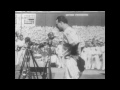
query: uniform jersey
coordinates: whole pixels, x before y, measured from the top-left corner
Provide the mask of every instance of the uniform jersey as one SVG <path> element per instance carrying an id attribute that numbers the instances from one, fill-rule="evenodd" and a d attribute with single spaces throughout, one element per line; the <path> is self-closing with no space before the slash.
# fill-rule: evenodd
<path id="1" fill-rule="evenodd" d="M 100 47 L 95 47 L 96 49 L 96 54 L 99 54 L 97 55 L 101 54 L 100 49 Z"/>
<path id="2" fill-rule="evenodd" d="M 25 42 L 23 39 L 23 41 L 19 40 L 16 42 L 16 45 L 20 47 L 24 46 Z"/>
<path id="3" fill-rule="evenodd" d="M 69 44 L 73 44 L 73 45 L 78 43 L 79 41 L 76 30 L 70 27 L 68 27 L 64 32 L 64 34 L 67 38 Z"/>
<path id="4" fill-rule="evenodd" d="M 101 52 L 104 53 L 105 51 L 105 46 L 102 46 L 101 48 Z"/>
<path id="5" fill-rule="evenodd" d="M 56 53 L 60 56 L 62 56 L 62 45 L 58 45 L 58 47 L 56 49 Z"/>
<path id="6" fill-rule="evenodd" d="M 58 58 L 57 57 L 56 55 L 52 55 L 51 58 L 51 63 L 56 63 Z"/>
<path id="7" fill-rule="evenodd" d="M 16 59 L 17 57 L 16 64 L 17 65 L 22 63 L 25 52 L 25 50 L 23 49 L 19 49 L 18 53 L 17 51 L 17 55 Z M 16 43 L 16 47 L 21 47 L 25 46 L 25 41 L 23 40 L 24 41 L 18 40 Z"/>

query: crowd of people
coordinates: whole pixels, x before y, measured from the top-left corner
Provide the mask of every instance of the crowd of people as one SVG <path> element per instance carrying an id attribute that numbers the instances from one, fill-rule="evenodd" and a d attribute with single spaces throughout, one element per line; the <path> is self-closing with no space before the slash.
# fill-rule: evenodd
<path id="1" fill-rule="evenodd" d="M 58 16 L 56 19 L 56 27 L 44 26 L 46 27 L 33 27 L 27 28 L 29 27 L 24 27 L 20 30 L 16 30 L 16 31 L 20 32 L 15 34 L 15 51 L 16 61 L 15 65 L 19 65 L 21 66 L 22 61 L 25 54 L 25 51 L 29 49 L 32 53 L 35 59 L 38 63 L 40 67 L 45 67 L 45 64 L 48 60 L 49 62 L 49 56 L 51 56 L 51 65 L 55 64 L 55 67 L 62 68 L 66 71 L 64 73 L 65 79 L 80 79 L 80 78 L 82 74 L 85 69 L 90 69 L 105 70 L 105 27 L 99 26 L 70 26 L 66 17 L 64 16 Z M 42 66 L 41 64 L 42 61 Z"/>
<path id="2" fill-rule="evenodd" d="M 65 29 L 64 34 L 57 29 L 59 28 L 53 27 L 47 27 L 49 26 L 43 27 L 35 27 L 27 28 L 25 27 L 21 29 L 23 30 L 17 30 L 21 32 L 18 33 L 17 31 L 15 34 L 15 65 L 21 65 L 22 63 L 25 52 L 25 47 L 27 46 L 25 42 L 25 38 L 28 37 L 29 37 L 32 43 L 31 49 L 33 52 L 35 59 L 40 59 L 40 62 L 38 62 L 41 67 L 44 67 L 48 59 L 48 54 L 51 53 L 51 63 L 53 63 L 59 68 L 65 68 L 65 74 L 66 78 L 70 79 L 70 74 L 72 78 L 79 78 L 80 75 L 77 74 L 81 72 L 85 69 L 90 69 L 105 70 L 105 27 L 97 26 L 72 26 L 72 29 L 69 25 L 65 24 L 61 24 L 63 29 Z M 54 38 L 52 41 L 51 51 L 49 51 L 49 47 L 48 42 L 49 44 L 49 39 L 48 34 L 52 32 L 54 34 Z M 76 52 L 77 49 L 78 53 L 74 54 L 74 50 Z M 64 45 L 64 42 L 68 42 L 66 43 Z M 76 48 L 77 46 L 78 44 L 78 49 Z M 82 58 L 84 61 L 82 63 Z M 37 57 L 39 57 L 39 58 L 35 58 Z M 78 56 L 79 53 L 79 58 Z M 85 66 L 84 63 L 84 62 L 85 62 Z"/>
<path id="3" fill-rule="evenodd" d="M 81 47 L 83 47 L 83 49 L 79 48 L 79 51 L 81 56 L 85 61 L 85 68 L 88 69 L 100 69 L 104 70 L 105 68 L 105 27 L 97 26 L 71 26 L 78 32 L 77 34 L 79 38 L 80 46 Z M 47 38 L 47 36 L 49 32 L 53 32 L 54 34 L 57 38 L 54 39 L 53 42 L 57 47 L 58 45 L 58 49 L 56 46 L 57 52 L 57 53 L 59 52 L 60 54 L 58 58 L 60 59 L 62 56 L 61 52 L 60 51 L 61 46 L 60 45 L 61 42 L 59 41 L 62 41 L 62 33 L 60 32 L 59 31 L 56 27 L 51 27 L 45 26 L 47 27 L 36 27 L 28 28 L 24 27 L 21 31 L 21 35 L 20 33 L 16 33 L 16 42 L 20 42 L 15 44 L 18 45 L 19 44 L 23 45 L 24 41 L 25 36 L 26 37 L 30 37 L 32 42 L 39 43 L 37 44 L 41 43 L 45 42 L 45 41 Z M 61 68 L 63 66 L 62 64 Z M 18 36 L 18 40 L 17 38 Z M 20 41 L 21 39 L 21 43 Z"/>
<path id="4" fill-rule="evenodd" d="M 81 55 L 81 56 L 85 61 L 85 68 L 88 69 L 92 69 L 105 70 L 105 46 L 100 46 L 102 47 L 95 46 L 97 47 L 86 47 L 82 50 Z"/>
<path id="5" fill-rule="evenodd" d="M 59 37 L 56 39 L 60 39 L 62 38 L 61 36 L 61 32 L 59 32 L 59 31 L 56 27 L 42 26 L 44 27 L 38 26 L 40 27 L 35 27 L 27 28 L 29 27 L 24 27 L 20 30 L 20 29 L 16 31 L 20 31 L 22 35 L 25 37 L 30 37 L 32 41 L 41 42 L 39 41 L 44 41 L 45 38 L 46 40 L 47 35 L 49 32 L 53 32 L 55 35 L 55 36 Z M 99 40 L 97 41 L 104 40 L 101 42 L 105 42 L 105 27 L 99 26 L 72 26 L 77 32 L 78 38 L 79 36 L 79 40 L 81 43 L 81 39 L 82 40 L 86 42 L 93 39 L 93 38 Z"/>

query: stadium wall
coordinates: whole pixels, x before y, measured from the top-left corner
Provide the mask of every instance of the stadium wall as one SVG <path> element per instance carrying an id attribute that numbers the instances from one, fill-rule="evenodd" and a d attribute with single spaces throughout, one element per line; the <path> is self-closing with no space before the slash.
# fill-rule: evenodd
<path id="1" fill-rule="evenodd" d="M 63 13 L 34 13 L 32 14 L 36 14 L 36 26 L 55 26 L 55 20 L 57 16 L 63 15 L 67 17 L 69 24 L 69 25 L 74 26 L 72 25 L 85 26 L 105 26 L 105 12 L 79 12 L 75 13 L 71 12 L 63 12 L 65 13 L 61 12 Z M 88 16 L 75 16 L 78 14 L 88 14 Z M 19 13 L 22 14 L 30 14 L 28 13 Z M 66 16 L 66 14 L 72 15 L 70 16 Z"/>

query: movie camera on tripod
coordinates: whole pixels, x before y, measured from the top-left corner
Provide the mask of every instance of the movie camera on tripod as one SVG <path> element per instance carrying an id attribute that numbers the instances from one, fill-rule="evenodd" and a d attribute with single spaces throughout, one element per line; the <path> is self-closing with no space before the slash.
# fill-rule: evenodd
<path id="1" fill-rule="evenodd" d="M 36 44 L 36 43 L 32 42 L 31 41 L 29 37 L 26 37 L 25 39 L 26 47 L 27 45 L 25 52 L 22 63 L 20 70 L 19 80 L 20 79 L 27 79 L 25 78 L 32 79 L 52 79 L 51 66 L 50 67 L 51 62 L 51 58 L 52 52 L 51 53 L 52 40 L 54 39 L 54 35 L 53 33 L 49 33 L 48 36 L 48 42 L 40 43 L 42 44 L 37 44 L 38 45 L 38 49 L 39 49 L 45 46 L 46 45 L 50 46 L 49 47 L 48 54 L 48 59 L 46 63 L 44 68 L 43 68 L 42 72 L 38 69 L 36 68 L 40 68 L 34 57 L 33 52 L 32 46 Z M 32 60 L 34 66 L 35 72 L 36 73 L 31 72 L 30 64 L 30 60 Z M 41 76 L 41 78 L 38 77 Z M 39 72 L 39 76 L 38 74 Z"/>

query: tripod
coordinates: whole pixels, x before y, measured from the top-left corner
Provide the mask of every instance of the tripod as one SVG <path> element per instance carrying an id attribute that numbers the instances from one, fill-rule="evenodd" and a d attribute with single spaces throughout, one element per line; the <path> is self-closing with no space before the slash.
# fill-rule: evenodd
<path id="1" fill-rule="evenodd" d="M 51 64 L 51 60 L 52 50 L 51 49 L 52 43 L 50 44 L 48 43 L 49 48 L 48 49 L 48 60 L 47 60 L 44 70 L 45 68 L 43 75 L 43 79 L 52 79 Z M 48 68 L 48 73 L 49 73 L 47 77 L 47 71 L 46 73 L 47 70 L 46 70 Z"/>
<path id="2" fill-rule="evenodd" d="M 39 67 L 35 59 L 34 60 L 32 49 L 31 51 L 29 47 L 27 47 L 24 55 L 21 67 L 20 72 L 19 78 L 17 79 L 24 79 L 28 78 L 29 79 L 33 79 L 31 78 L 36 79 L 37 78 L 38 80 L 37 67 Z M 35 76 L 32 72 L 31 74 L 30 67 L 30 56 L 33 61 L 33 65 L 34 63 L 36 78 Z"/>
<path id="3" fill-rule="evenodd" d="M 39 70 L 36 69 L 39 68 L 39 67 L 33 55 L 33 52 L 30 48 L 30 46 L 26 48 L 22 63 L 20 71 L 20 74 L 18 79 L 27 79 L 25 78 L 32 79 L 39 79 L 37 71 L 38 72 L 39 72 L 43 80 L 44 79 L 52 79 L 51 68 L 50 63 L 51 65 L 51 46 L 49 45 L 48 55 L 48 59 L 44 68 L 43 69 L 43 76 Z M 35 70 L 35 76 L 34 73 L 31 72 L 30 67 L 30 60 L 34 61 L 33 62 L 33 63 Z M 48 68 L 48 72 L 47 70 Z"/>

